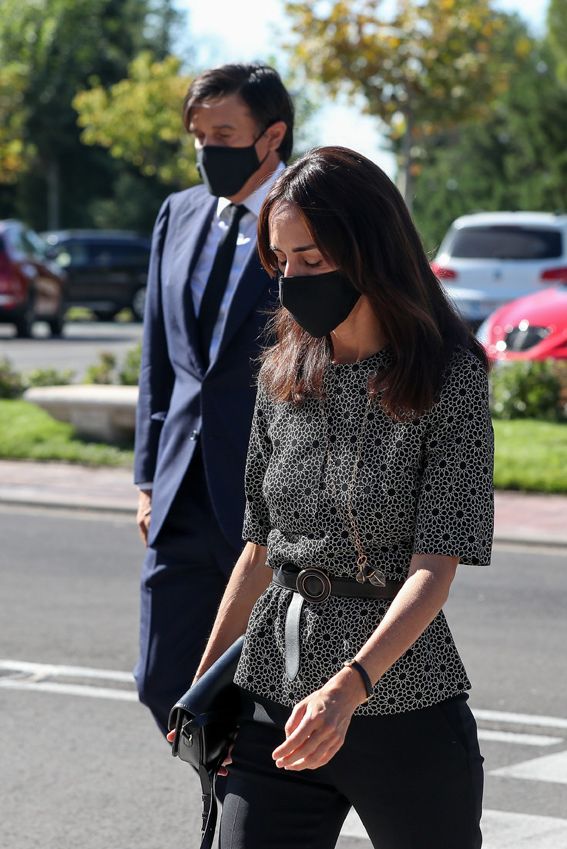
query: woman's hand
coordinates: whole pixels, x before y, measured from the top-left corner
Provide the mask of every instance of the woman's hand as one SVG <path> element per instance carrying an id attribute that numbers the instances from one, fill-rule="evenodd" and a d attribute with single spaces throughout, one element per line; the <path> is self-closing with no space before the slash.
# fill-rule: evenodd
<path id="1" fill-rule="evenodd" d="M 232 751 L 234 747 L 233 743 L 229 748 L 226 756 L 218 770 L 218 776 L 224 776 L 228 775 L 228 771 L 227 767 L 232 763 Z M 173 743 L 175 738 L 176 733 L 175 728 L 167 733 L 166 738 L 169 743 Z"/>
<path id="2" fill-rule="evenodd" d="M 291 770 L 315 769 L 329 762 L 342 746 L 354 711 L 366 698 L 366 692 L 359 674 L 350 667 L 346 667 L 334 676 L 321 688 L 297 704 L 285 726 L 286 741 L 273 751 L 272 755 L 278 767 Z"/>

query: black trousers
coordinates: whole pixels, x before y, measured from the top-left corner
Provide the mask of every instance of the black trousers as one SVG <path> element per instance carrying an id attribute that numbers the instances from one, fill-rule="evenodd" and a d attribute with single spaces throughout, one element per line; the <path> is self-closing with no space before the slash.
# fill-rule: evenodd
<path id="1" fill-rule="evenodd" d="M 162 732 L 166 734 L 169 711 L 177 700 L 189 687 L 204 650 L 227 580 L 239 554 L 226 540 L 215 518 L 207 489 L 201 454 L 198 448 L 154 547 L 148 547 L 141 574 L 140 637 L 139 658 L 134 672 L 140 699 L 151 711 Z"/>
<path id="2" fill-rule="evenodd" d="M 233 762 L 229 769 L 220 829 L 220 849 L 331 849 L 335 846 L 344 820 L 352 805 L 357 810 L 375 849 L 480 849 L 482 840 L 479 826 L 483 791 L 483 771 L 475 721 L 463 695 L 426 709 L 389 716 L 353 718 L 343 746 L 328 765 L 313 771 L 287 772 L 275 766 L 270 754 L 285 737 L 282 728 L 287 712 L 282 710 L 282 721 L 269 722 L 246 718 L 242 722 L 233 753 Z"/>

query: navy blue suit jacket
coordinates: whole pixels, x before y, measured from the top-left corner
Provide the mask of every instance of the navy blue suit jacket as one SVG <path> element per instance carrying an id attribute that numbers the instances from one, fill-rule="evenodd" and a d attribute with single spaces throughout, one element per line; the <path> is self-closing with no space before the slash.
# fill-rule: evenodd
<path id="1" fill-rule="evenodd" d="M 241 534 L 244 509 L 244 470 L 255 396 L 255 360 L 261 348 L 261 338 L 269 311 L 276 305 L 276 285 L 261 268 L 256 248 L 252 245 L 228 313 L 217 357 L 206 369 L 200 354 L 190 282 L 190 277 L 209 230 L 217 202 L 202 185 L 170 196 L 160 210 L 154 230 L 148 280 L 139 399 L 137 413 L 134 478 L 136 483 L 153 482 L 152 514 L 148 544 L 154 543 L 191 461 L 197 443 L 200 439 L 207 484 L 215 515 L 227 540 L 238 549 L 242 546 Z"/>

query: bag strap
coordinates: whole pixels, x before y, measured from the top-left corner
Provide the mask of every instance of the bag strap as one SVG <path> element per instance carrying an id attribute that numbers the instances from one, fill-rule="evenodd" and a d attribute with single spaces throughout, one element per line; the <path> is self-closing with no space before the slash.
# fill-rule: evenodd
<path id="1" fill-rule="evenodd" d="M 202 819 L 201 842 L 200 849 L 211 849 L 213 842 L 215 833 L 218 809 L 218 805 L 215 790 L 215 776 L 214 772 L 208 772 L 202 765 L 199 770 L 199 776 L 201 784 L 202 796 Z"/>

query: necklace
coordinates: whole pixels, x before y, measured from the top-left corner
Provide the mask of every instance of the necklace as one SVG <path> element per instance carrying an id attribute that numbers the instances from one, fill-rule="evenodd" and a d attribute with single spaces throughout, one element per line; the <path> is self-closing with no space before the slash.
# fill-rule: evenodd
<path id="1" fill-rule="evenodd" d="M 337 512 L 342 514 L 349 537 L 357 555 L 356 562 L 357 569 L 356 580 L 360 583 L 368 582 L 375 586 L 385 586 L 386 580 L 383 572 L 369 563 L 367 555 L 353 509 L 352 501 L 359 469 L 361 465 L 365 434 L 373 399 L 368 396 L 356 443 L 355 457 L 348 484 L 346 504 L 346 516 L 341 507 L 337 496 L 336 483 L 333 473 L 328 474 L 332 485 L 332 496 Z M 335 454 L 331 449 L 331 442 L 329 430 L 329 418 L 326 414 L 324 400 L 321 398 L 320 405 L 321 414 L 324 420 L 326 439 L 325 467 L 330 472 L 331 466 L 335 466 L 336 462 L 330 463 Z"/>

